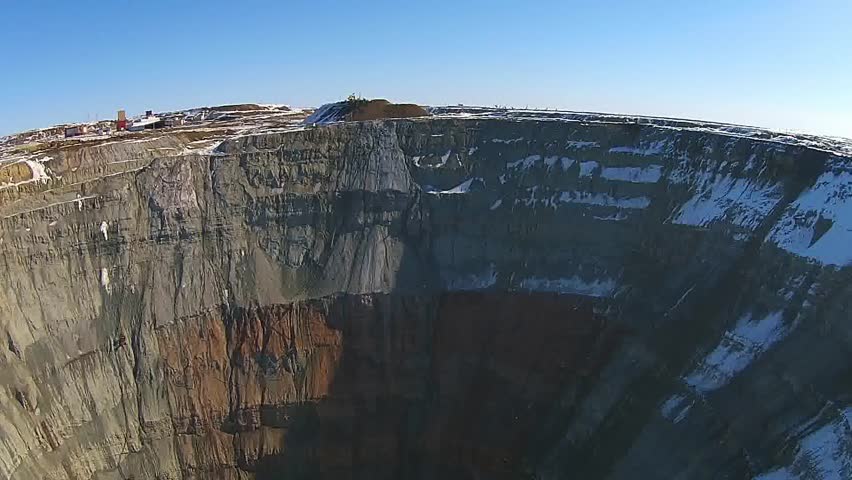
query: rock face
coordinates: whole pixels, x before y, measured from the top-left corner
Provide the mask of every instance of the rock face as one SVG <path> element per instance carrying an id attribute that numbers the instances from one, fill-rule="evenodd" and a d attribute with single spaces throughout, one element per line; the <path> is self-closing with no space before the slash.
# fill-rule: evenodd
<path id="1" fill-rule="evenodd" d="M 317 128 L 233 133 L 209 148 L 192 149 L 197 136 L 163 134 L 41 153 L 15 162 L 31 171 L 0 189 L 0 336 L 0 479 L 328 479 L 789 478 L 850 478 L 852 474 L 852 324 L 849 311 L 852 300 L 852 149 L 840 142 L 679 121 L 444 108 L 430 118 L 341 123 Z"/>

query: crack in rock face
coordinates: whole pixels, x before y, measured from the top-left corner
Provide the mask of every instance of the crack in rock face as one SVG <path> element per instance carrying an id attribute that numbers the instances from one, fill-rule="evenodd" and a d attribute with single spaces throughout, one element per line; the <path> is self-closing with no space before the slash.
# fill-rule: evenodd
<path id="1" fill-rule="evenodd" d="M 305 125 L 306 111 L 248 104 L 188 112 L 183 126 L 22 150 L 0 143 L 0 257 L 0 336 L 0 480 L 236 479 L 550 479 L 573 478 L 819 479 L 852 478 L 852 383 L 847 379 L 852 341 L 850 272 L 852 147 L 839 141 L 696 122 L 586 114 L 465 108 L 431 108 L 429 116 L 356 121 L 329 107 Z"/>

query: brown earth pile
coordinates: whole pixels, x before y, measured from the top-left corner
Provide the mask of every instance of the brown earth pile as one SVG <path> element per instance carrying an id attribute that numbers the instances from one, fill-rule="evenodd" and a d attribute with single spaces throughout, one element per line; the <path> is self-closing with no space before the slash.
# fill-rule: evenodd
<path id="1" fill-rule="evenodd" d="M 395 104 L 383 99 L 377 99 L 366 101 L 359 101 L 356 105 L 347 115 L 346 120 L 351 121 L 358 121 L 382 119 L 393 118 L 407 118 L 428 116 L 429 114 L 423 107 L 413 104 Z"/>

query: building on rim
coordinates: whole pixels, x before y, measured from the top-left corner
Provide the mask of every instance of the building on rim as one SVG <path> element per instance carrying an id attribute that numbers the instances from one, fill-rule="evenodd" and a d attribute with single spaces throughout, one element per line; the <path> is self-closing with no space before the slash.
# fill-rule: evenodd
<path id="1" fill-rule="evenodd" d="M 156 129 L 166 127 L 165 121 L 158 116 L 154 115 L 152 111 L 148 110 L 145 116 L 139 119 L 134 119 L 128 128 L 129 131 L 139 131 L 147 129 Z"/>

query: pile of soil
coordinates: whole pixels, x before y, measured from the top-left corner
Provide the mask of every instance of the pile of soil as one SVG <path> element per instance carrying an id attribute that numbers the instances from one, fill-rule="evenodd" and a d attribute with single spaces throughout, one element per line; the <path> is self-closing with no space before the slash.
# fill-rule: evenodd
<path id="1" fill-rule="evenodd" d="M 346 116 L 346 121 L 358 121 L 382 119 L 395 118 L 408 118 L 428 116 L 429 114 L 423 107 L 413 104 L 395 104 L 383 99 L 377 99 L 373 100 L 360 100 L 352 102 L 352 107 Z"/>

